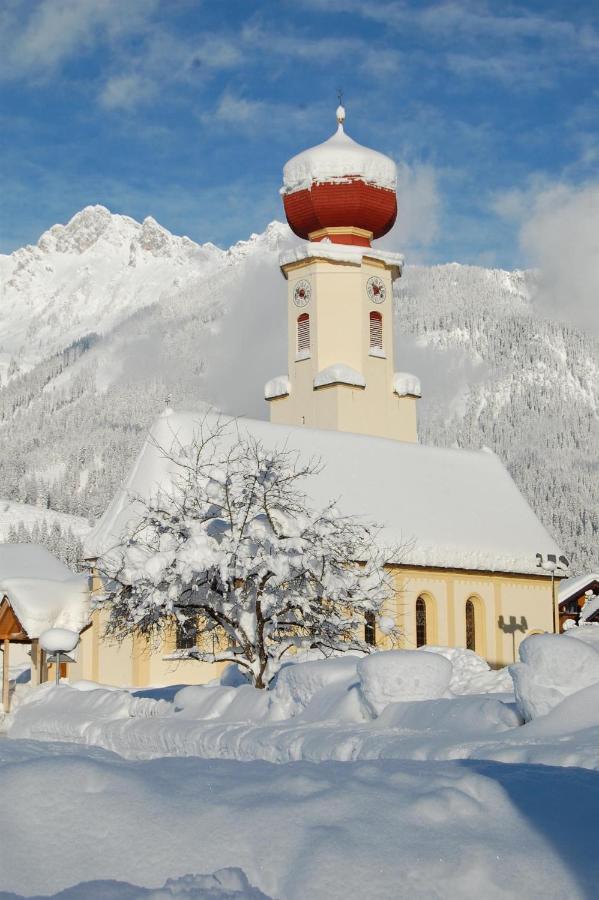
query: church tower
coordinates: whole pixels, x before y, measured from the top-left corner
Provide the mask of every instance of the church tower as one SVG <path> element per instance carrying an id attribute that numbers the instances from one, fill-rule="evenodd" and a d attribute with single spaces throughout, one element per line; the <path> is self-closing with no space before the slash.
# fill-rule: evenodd
<path id="1" fill-rule="evenodd" d="M 356 143 L 344 132 L 345 109 L 340 105 L 337 111 L 338 130 L 329 140 L 292 158 L 284 167 L 283 203 L 290 228 L 304 241 L 280 257 L 281 270 L 288 283 L 288 374 L 271 379 L 264 388 L 272 422 L 367 434 L 413 442 L 417 441 L 416 402 L 421 390 L 417 377 L 394 370 L 392 282 L 401 275 L 403 256 L 371 247 L 372 240 L 384 236 L 394 224 L 397 213 L 395 163 L 389 157 Z"/>

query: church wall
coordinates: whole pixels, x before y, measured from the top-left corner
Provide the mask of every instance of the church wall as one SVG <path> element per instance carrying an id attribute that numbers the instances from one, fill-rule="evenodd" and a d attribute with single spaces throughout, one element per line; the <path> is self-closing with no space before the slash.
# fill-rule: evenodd
<path id="1" fill-rule="evenodd" d="M 189 659 L 168 659 L 175 649 L 174 635 L 167 635 L 164 642 L 153 645 L 141 638 L 127 638 L 120 643 L 103 636 L 107 617 L 106 612 L 94 611 L 90 626 L 82 633 L 76 661 L 69 666 L 69 679 L 73 682 L 84 679 L 113 686 L 130 687 L 164 686 L 175 684 L 203 684 L 219 676 L 226 664 L 211 664 Z"/>
<path id="2" fill-rule="evenodd" d="M 396 620 L 403 633 L 400 646 L 408 649 L 416 647 L 416 599 L 422 595 L 427 602 L 427 637 L 427 643 L 461 647 L 466 647 L 466 602 L 472 599 L 475 615 L 475 650 L 493 666 L 510 665 L 518 656 L 518 648 L 522 640 L 529 634 L 540 631 L 553 632 L 553 616 L 551 582 L 546 577 L 489 573 L 468 572 L 457 570 L 432 570 L 413 567 L 394 567 L 397 589 Z"/>
<path id="3" fill-rule="evenodd" d="M 494 668 L 508 665 L 518 658 L 518 648 L 524 637 L 535 632 L 553 632 L 551 582 L 546 577 L 395 566 L 394 570 L 396 593 L 384 612 L 394 618 L 402 632 L 399 647 L 413 650 L 416 646 L 416 599 L 422 595 L 426 605 L 427 643 L 433 645 L 466 647 L 466 601 L 472 599 L 475 609 L 475 648 Z M 219 676 L 226 664 L 213 665 L 192 660 L 179 660 L 168 657 L 175 652 L 175 632 L 167 634 L 162 643 L 152 646 L 145 640 L 128 638 L 121 643 L 104 637 L 107 612 L 95 610 L 91 624 L 82 634 L 76 661 L 68 667 L 71 682 L 84 679 L 115 686 L 139 687 L 205 683 Z M 382 649 L 389 648 L 389 640 L 379 633 L 376 645 Z"/>

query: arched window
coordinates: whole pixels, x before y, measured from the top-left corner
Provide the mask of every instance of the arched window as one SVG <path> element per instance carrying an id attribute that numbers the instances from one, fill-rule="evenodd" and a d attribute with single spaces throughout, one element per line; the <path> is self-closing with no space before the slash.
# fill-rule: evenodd
<path id="1" fill-rule="evenodd" d="M 309 315 L 306 313 L 302 313 L 297 320 L 297 349 L 298 353 L 308 353 L 310 350 L 310 326 Z"/>
<path id="2" fill-rule="evenodd" d="M 374 612 L 365 612 L 365 633 L 364 638 L 366 643 L 372 646 L 376 646 L 376 620 Z"/>
<path id="3" fill-rule="evenodd" d="M 370 313 L 369 321 L 370 319 L 370 349 L 383 350 L 382 318 L 382 314 L 376 310 Z"/>
<path id="4" fill-rule="evenodd" d="M 188 620 L 184 622 L 177 622 L 176 629 L 176 649 L 182 650 L 194 648 L 196 646 L 198 635 L 197 625 L 192 621 Z"/>
<path id="5" fill-rule="evenodd" d="M 474 603 L 471 599 L 467 599 L 465 606 L 466 643 L 466 648 L 473 651 L 476 651 L 476 620 Z"/>
<path id="6" fill-rule="evenodd" d="M 421 596 L 419 596 L 416 601 L 416 606 L 415 610 L 416 616 L 416 646 L 419 647 L 426 645 L 427 641 L 427 612 L 425 599 Z"/>

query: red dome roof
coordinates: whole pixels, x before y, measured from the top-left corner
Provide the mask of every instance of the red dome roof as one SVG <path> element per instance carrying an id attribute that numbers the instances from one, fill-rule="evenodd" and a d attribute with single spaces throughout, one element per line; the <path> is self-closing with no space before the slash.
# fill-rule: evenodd
<path id="1" fill-rule="evenodd" d="M 289 225 L 299 237 L 316 241 L 327 238 L 336 243 L 369 245 L 371 239 L 380 237 L 387 233 L 393 225 L 397 216 L 396 183 L 396 165 L 389 157 L 356 143 L 343 130 L 344 111 L 341 106 L 337 112 L 339 126 L 337 132 L 327 141 L 292 158 L 284 167 L 283 203 Z"/>

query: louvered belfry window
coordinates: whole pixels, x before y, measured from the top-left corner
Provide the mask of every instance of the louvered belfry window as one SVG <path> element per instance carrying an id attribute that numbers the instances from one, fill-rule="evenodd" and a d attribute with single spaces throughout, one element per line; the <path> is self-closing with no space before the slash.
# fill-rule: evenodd
<path id="1" fill-rule="evenodd" d="M 382 314 L 376 311 L 370 313 L 370 348 L 381 350 L 383 349 L 382 318 Z"/>
<path id="2" fill-rule="evenodd" d="M 302 313 L 297 320 L 297 349 L 298 353 L 305 353 L 310 351 L 310 322 L 308 313 Z"/>

